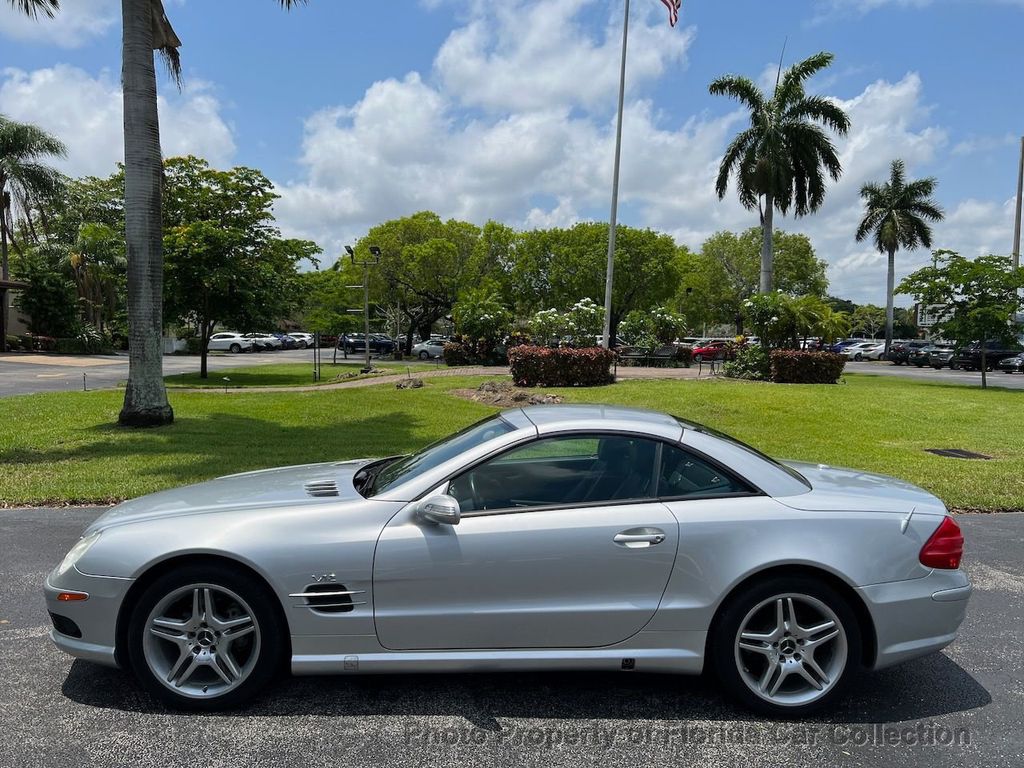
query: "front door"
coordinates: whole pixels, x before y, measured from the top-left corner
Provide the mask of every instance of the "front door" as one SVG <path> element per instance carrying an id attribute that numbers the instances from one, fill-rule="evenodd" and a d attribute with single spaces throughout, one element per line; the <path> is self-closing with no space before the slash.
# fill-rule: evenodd
<path id="1" fill-rule="evenodd" d="M 398 650 L 598 647 L 623 641 L 645 627 L 656 611 L 673 567 L 678 539 L 678 523 L 666 506 L 654 500 L 658 442 L 632 436 L 595 434 L 542 438 L 511 450 L 453 479 L 446 490 L 459 500 L 464 516 L 456 527 L 422 522 L 410 510 L 399 515 L 381 532 L 374 561 L 374 606 L 376 630 L 383 646 Z"/>

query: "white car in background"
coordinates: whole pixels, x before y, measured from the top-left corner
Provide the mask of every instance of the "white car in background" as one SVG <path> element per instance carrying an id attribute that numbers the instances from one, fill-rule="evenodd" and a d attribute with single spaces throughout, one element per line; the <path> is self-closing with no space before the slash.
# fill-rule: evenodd
<path id="1" fill-rule="evenodd" d="M 884 342 L 879 342 L 875 339 L 874 346 L 866 350 L 863 354 L 863 358 L 869 360 L 882 360 L 884 357 L 885 346 Z"/>
<path id="2" fill-rule="evenodd" d="M 280 350 L 283 346 L 283 342 L 275 336 L 269 334 L 259 333 L 250 333 L 245 335 L 245 338 L 251 340 L 254 345 L 255 351 L 272 350 Z"/>
<path id="3" fill-rule="evenodd" d="M 435 359 L 443 358 L 445 340 L 432 338 L 412 347 L 412 355 L 417 357 L 422 360 Z"/>
<path id="4" fill-rule="evenodd" d="M 877 342 L 872 341 L 860 342 L 850 345 L 843 349 L 842 353 L 849 359 L 855 361 L 861 361 L 866 359 L 868 352 L 877 346 Z"/>
<path id="5" fill-rule="evenodd" d="M 301 332 L 294 332 L 286 334 L 296 340 L 299 348 L 304 349 L 314 346 L 315 342 L 315 338 L 312 334 Z"/>
<path id="6" fill-rule="evenodd" d="M 220 332 L 212 335 L 209 340 L 208 347 L 208 351 L 227 351 L 233 353 L 239 353 L 245 351 L 252 351 L 254 347 L 254 343 L 252 339 L 235 332 Z"/>

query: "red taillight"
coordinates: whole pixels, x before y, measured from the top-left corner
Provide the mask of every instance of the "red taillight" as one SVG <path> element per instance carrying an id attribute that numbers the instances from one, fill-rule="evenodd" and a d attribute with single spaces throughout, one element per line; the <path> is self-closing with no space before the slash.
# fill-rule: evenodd
<path id="1" fill-rule="evenodd" d="M 952 517 L 946 516 L 942 522 L 920 551 L 919 559 L 922 564 L 928 567 L 940 569 L 955 569 L 959 568 L 963 552 L 964 539 L 959 527 Z"/>

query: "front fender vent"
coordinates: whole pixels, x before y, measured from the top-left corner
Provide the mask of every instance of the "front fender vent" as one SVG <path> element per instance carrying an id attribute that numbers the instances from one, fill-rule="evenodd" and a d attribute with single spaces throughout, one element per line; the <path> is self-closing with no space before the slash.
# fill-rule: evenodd
<path id="1" fill-rule="evenodd" d="M 351 612 L 356 605 L 364 605 L 365 601 L 352 600 L 354 596 L 365 594 L 365 590 L 349 590 L 343 584 L 335 583 L 319 583 L 306 586 L 303 592 L 290 594 L 291 598 L 301 598 L 302 602 L 297 603 L 294 607 L 304 607 L 319 613 L 344 613 Z"/>
<path id="2" fill-rule="evenodd" d="M 308 481 L 304 486 L 307 494 L 313 497 L 338 497 L 339 493 L 336 481 L 332 479 L 320 479 Z"/>

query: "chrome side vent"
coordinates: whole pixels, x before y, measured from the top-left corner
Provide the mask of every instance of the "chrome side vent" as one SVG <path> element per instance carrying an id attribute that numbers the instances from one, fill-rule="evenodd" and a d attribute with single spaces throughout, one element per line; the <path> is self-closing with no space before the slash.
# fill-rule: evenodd
<path id="1" fill-rule="evenodd" d="M 302 602 L 298 603 L 293 607 L 304 607 L 319 613 L 344 613 L 351 612 L 356 605 L 362 605 L 366 602 L 353 600 L 353 596 L 365 594 L 365 590 L 348 590 L 343 584 L 333 583 L 319 583 L 306 586 L 303 592 L 290 594 L 291 598 L 301 598 Z"/>
<path id="2" fill-rule="evenodd" d="M 304 487 L 307 494 L 313 497 L 337 497 L 339 493 L 336 481 L 332 479 L 320 479 L 316 480 L 311 480 L 306 483 Z"/>

